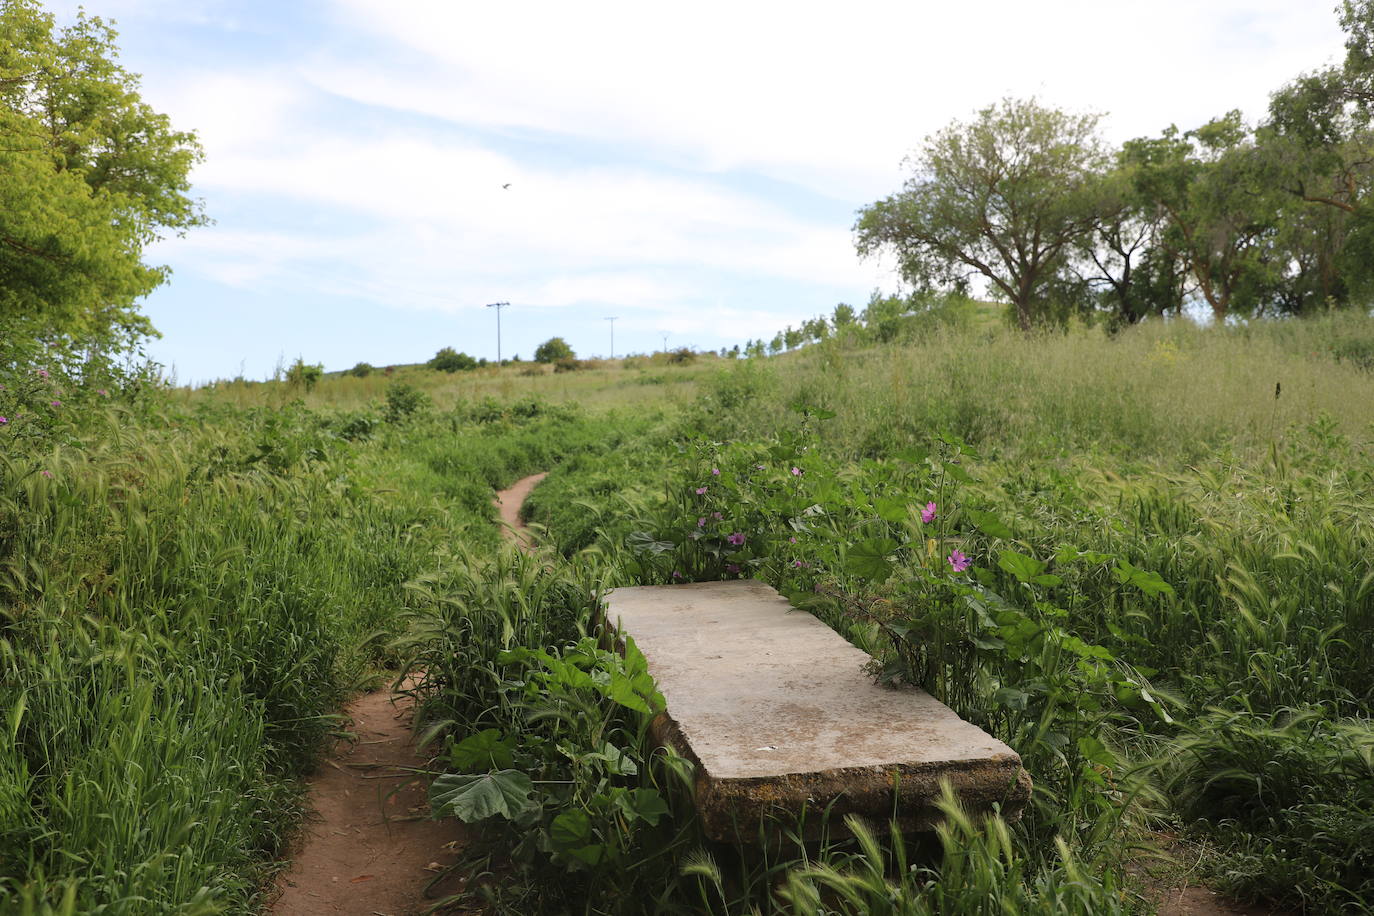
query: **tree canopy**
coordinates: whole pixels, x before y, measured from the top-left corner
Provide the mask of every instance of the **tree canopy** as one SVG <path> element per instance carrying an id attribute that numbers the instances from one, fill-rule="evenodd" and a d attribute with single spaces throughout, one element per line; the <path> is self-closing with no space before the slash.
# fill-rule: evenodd
<path id="1" fill-rule="evenodd" d="M 553 337 L 538 346 L 534 353 L 534 360 L 539 363 L 553 363 L 559 360 L 575 358 L 575 354 L 569 344 L 562 337 Z"/>
<path id="2" fill-rule="evenodd" d="M 125 344 L 156 331 L 138 310 L 138 301 L 167 279 L 168 269 L 144 263 L 144 248 L 170 231 L 179 233 L 206 222 L 200 203 L 189 196 L 189 171 L 203 154 L 193 133 L 174 130 L 167 119 L 140 100 L 138 77 L 117 64 L 116 32 L 104 20 L 81 13 L 63 29 L 33 0 L 6 0 L 0 7 L 0 315 L 10 339 L 63 339 L 86 343 Z"/>

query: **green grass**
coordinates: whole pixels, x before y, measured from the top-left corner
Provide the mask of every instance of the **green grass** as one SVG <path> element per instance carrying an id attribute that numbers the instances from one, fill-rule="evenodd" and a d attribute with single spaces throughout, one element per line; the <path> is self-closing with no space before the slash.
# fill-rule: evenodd
<path id="1" fill-rule="evenodd" d="M 420 368 L 302 385 L 232 382 L 188 392 L 9 373 L 1 397 L 0 495 L 0 912 L 251 913 L 298 811 L 299 776 L 312 766 L 345 695 L 384 671 L 417 668 L 436 765 L 483 779 L 507 770 L 535 777 L 521 821 L 485 820 L 469 867 L 504 869 L 482 892 L 498 912 L 843 912 L 1137 912 L 1149 909 L 1123 866 L 1159 827 L 1208 849 L 1206 877 L 1222 891 L 1314 912 L 1357 912 L 1374 904 L 1368 857 L 1374 825 L 1374 687 L 1374 320 L 1350 314 L 1211 330 L 1159 322 L 1109 335 L 1085 328 L 1027 338 L 1006 329 L 990 304 L 964 303 L 960 312 L 901 319 L 886 335 L 848 334 L 768 360 L 615 363 L 569 373 L 524 375 L 520 366 L 445 375 Z M 920 683 L 1021 752 L 1039 788 L 1022 822 L 971 824 L 956 811 L 932 848 L 873 831 L 817 848 L 786 840 L 796 825 L 772 824 L 784 841 L 759 854 L 703 846 L 692 819 L 687 768 L 647 742 L 636 671 L 595 645 L 597 592 L 612 585 L 735 576 L 764 577 L 879 658 L 885 679 Z M 554 471 L 526 507 L 551 549 L 531 559 L 501 547 L 490 502 L 493 489 L 541 469 Z M 943 560 L 956 547 L 974 560 L 962 577 Z M 928 526 L 916 511 L 931 500 L 941 508 Z"/>

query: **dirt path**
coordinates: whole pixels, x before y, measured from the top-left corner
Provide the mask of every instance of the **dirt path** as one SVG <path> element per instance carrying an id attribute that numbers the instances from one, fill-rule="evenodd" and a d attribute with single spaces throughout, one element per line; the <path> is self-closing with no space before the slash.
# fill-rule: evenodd
<path id="1" fill-rule="evenodd" d="M 493 501 L 499 512 L 504 528 L 503 534 L 526 550 L 532 549 L 533 539 L 528 527 L 519 518 L 520 509 L 533 488 L 547 476 L 547 471 L 520 479 L 508 489 L 498 492 Z"/>
<path id="2" fill-rule="evenodd" d="M 410 724 L 411 698 L 383 690 L 364 695 L 346 708 L 356 740 L 339 742 L 308 784 L 312 814 L 300 849 L 291 866 L 276 882 L 280 895 L 268 911 L 276 916 L 314 916 L 333 913 L 354 916 L 410 916 L 423 912 L 433 900 L 424 898 L 425 886 L 456 859 L 463 839 L 462 825 L 453 818 L 435 822 L 427 817 L 426 779 L 411 779 L 411 769 L 425 767 L 425 761 L 414 749 Z M 435 889 L 437 897 L 460 889 L 455 879 L 444 879 L 449 883 Z"/>
<path id="3" fill-rule="evenodd" d="M 462 888 L 457 877 L 446 877 L 426 899 L 425 886 L 456 860 L 464 840 L 463 826 L 455 819 L 429 820 L 426 799 L 427 780 L 409 778 L 427 762 L 415 749 L 410 727 L 413 698 L 385 689 L 364 695 L 345 708 L 355 740 L 339 742 L 308 784 L 312 811 L 308 827 L 290 867 L 276 882 L 276 897 L 268 912 L 276 916 L 417 916 L 438 899 Z M 529 550 L 533 539 L 517 513 L 531 490 L 547 475 L 542 473 L 522 479 L 494 497 L 507 537 Z"/>

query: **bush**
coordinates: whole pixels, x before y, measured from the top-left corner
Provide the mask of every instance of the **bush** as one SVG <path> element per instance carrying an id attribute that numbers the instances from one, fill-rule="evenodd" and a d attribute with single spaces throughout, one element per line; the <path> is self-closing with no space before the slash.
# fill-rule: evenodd
<path id="1" fill-rule="evenodd" d="M 374 367 L 370 364 L 365 362 L 358 362 L 352 369 L 348 370 L 347 374 L 360 378 L 366 377 L 374 371 Z"/>
<path id="2" fill-rule="evenodd" d="M 541 344 L 536 350 L 534 356 L 535 361 L 541 363 L 557 363 L 564 360 L 575 360 L 575 353 L 567 342 L 562 337 L 553 337 Z"/>
<path id="3" fill-rule="evenodd" d="M 449 346 L 439 350 L 436 354 L 427 364 L 428 368 L 438 371 L 442 371 L 450 373 L 475 369 L 478 365 L 478 361 L 474 358 L 465 353 L 458 352 Z"/>
<path id="4" fill-rule="evenodd" d="M 427 408 L 431 402 L 427 394 L 404 382 L 396 382 L 387 389 L 386 399 L 385 418 L 387 422 L 398 423 Z"/>
<path id="5" fill-rule="evenodd" d="M 308 392 L 313 389 L 323 374 L 323 364 L 305 364 L 302 358 L 298 358 L 287 370 L 286 377 L 288 384 L 295 386 L 303 385 Z"/>
<path id="6" fill-rule="evenodd" d="M 575 371 L 586 367 L 585 363 L 573 357 L 569 356 L 558 359 L 554 363 L 554 369 L 555 373 L 559 373 Z"/>

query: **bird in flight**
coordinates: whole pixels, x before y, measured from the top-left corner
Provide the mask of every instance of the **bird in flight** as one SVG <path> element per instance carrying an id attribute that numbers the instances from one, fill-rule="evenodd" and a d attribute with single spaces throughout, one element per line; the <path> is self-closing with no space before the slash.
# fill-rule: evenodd
<path id="1" fill-rule="evenodd" d="M 508 189 L 511 187 L 511 183 L 506 183 L 502 185 L 503 190 L 504 189 Z"/>

